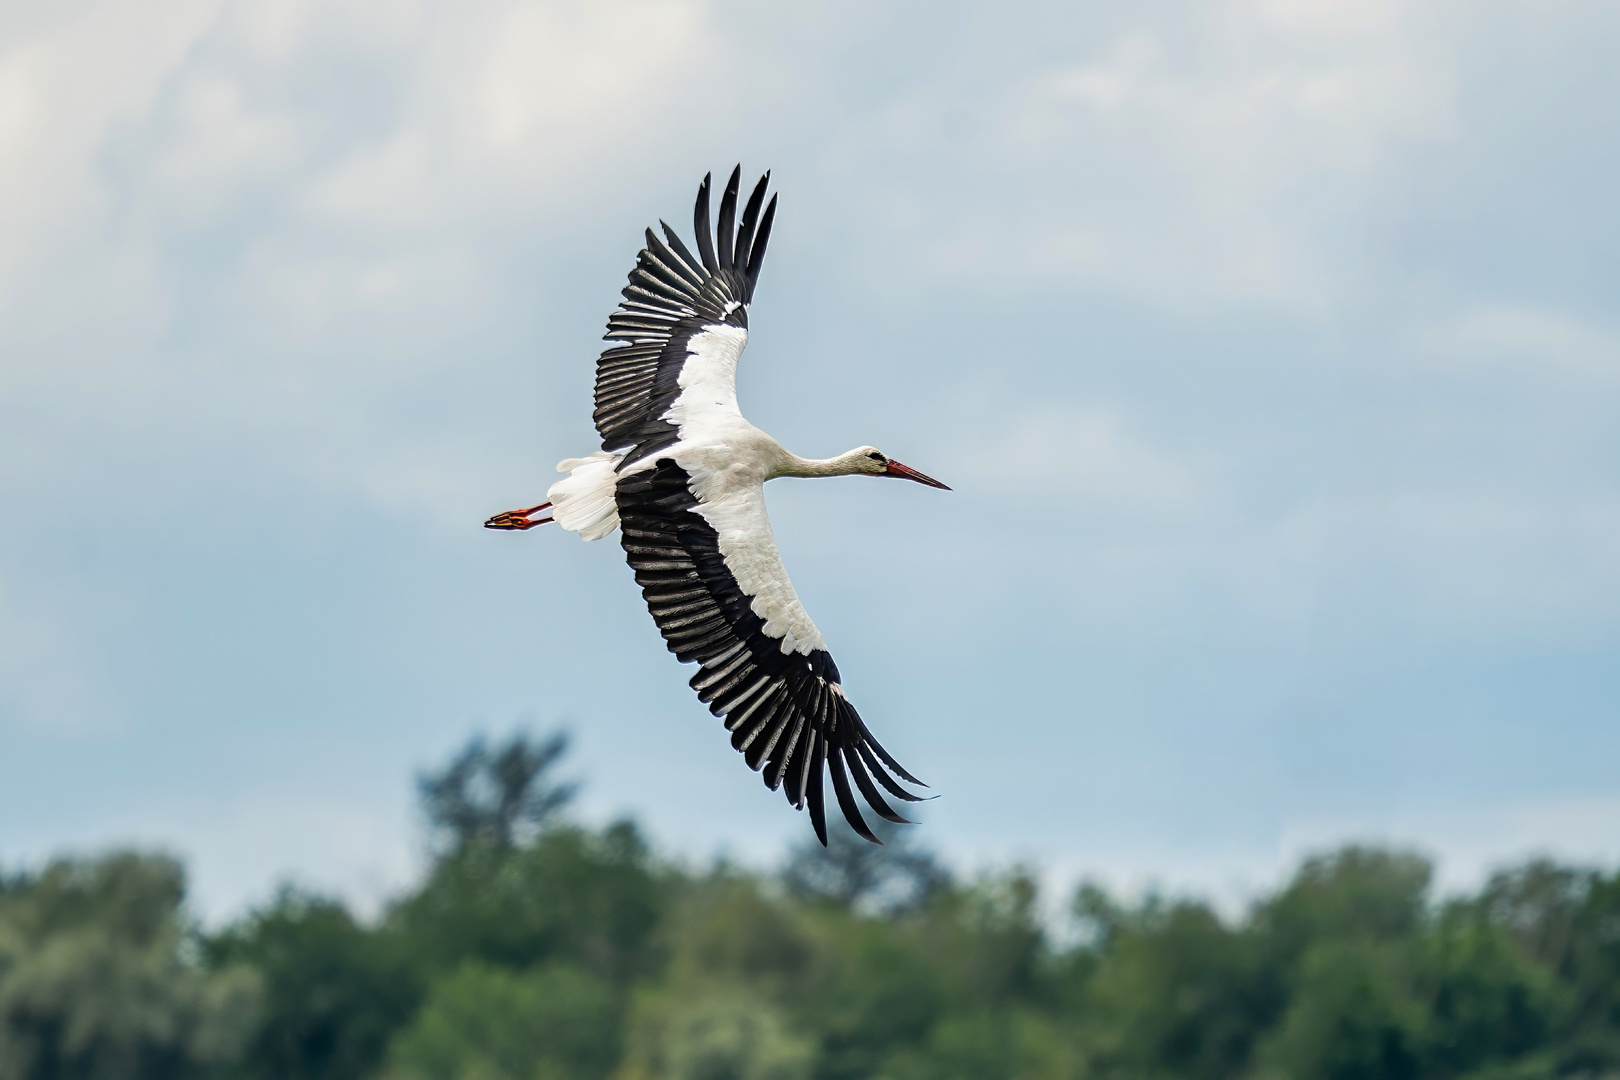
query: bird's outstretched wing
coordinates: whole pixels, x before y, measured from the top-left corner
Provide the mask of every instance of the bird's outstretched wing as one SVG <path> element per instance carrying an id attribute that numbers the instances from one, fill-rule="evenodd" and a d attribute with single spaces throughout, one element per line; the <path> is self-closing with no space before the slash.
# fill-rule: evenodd
<path id="1" fill-rule="evenodd" d="M 664 416 L 680 392 L 678 381 L 697 338 L 719 326 L 746 341 L 748 310 L 768 242 L 777 201 L 775 195 L 760 214 L 770 175 L 761 177 L 745 206 L 740 224 L 736 220 L 740 166 L 729 177 L 711 238 L 709 175 L 699 188 L 694 214 L 694 226 L 699 255 L 695 258 L 672 228 L 661 221 L 664 241 L 648 228 L 645 245 L 622 293 L 624 302 L 609 318 L 605 339 L 620 343 L 601 353 L 597 368 L 594 421 L 606 452 L 632 448 L 623 463 L 629 464 L 676 443 L 680 436 L 676 425 Z"/>
<path id="2" fill-rule="evenodd" d="M 739 582 L 750 578 L 728 562 L 722 537 L 692 491 L 690 474 L 669 457 L 649 469 L 621 477 L 616 488 L 622 543 L 645 598 L 670 650 L 681 660 L 703 665 L 690 684 L 732 733 L 732 744 L 772 790 L 781 788 L 794 808 L 808 808 L 817 837 L 826 844 L 822 775 L 829 770 L 840 810 L 857 833 L 875 842 L 853 795 L 851 780 L 872 809 L 889 821 L 905 821 L 885 800 L 879 786 L 898 799 L 917 802 L 895 779 L 921 784 L 874 740 L 842 690 L 838 669 L 811 626 L 812 641 L 795 641 L 772 608 L 799 603 L 790 590 L 763 605 Z M 721 528 L 746 534 L 750 558 L 779 570 L 780 562 L 760 500 L 728 508 Z"/>

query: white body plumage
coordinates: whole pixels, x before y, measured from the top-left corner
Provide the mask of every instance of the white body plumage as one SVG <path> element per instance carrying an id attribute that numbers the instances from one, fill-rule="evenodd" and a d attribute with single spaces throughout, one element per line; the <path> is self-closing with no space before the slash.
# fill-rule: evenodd
<path id="1" fill-rule="evenodd" d="M 609 535 L 619 526 L 614 492 L 620 478 L 652 468 L 655 460 L 671 459 L 689 475 L 700 514 L 716 532 L 723 558 L 743 593 L 751 597 L 750 609 L 764 621 L 766 635 L 781 639 L 781 651 L 806 654 L 826 646 L 823 638 L 801 603 L 783 565 L 766 510 L 762 485 L 768 478 L 799 473 L 799 465 L 816 465 L 798 458 L 742 416 L 735 397 L 735 371 L 748 336 L 741 328 L 722 326 L 693 335 L 679 381 L 681 393 L 661 417 L 675 424 L 682 437 L 674 446 L 620 468 L 625 455 L 598 452 L 582 459 L 566 459 L 557 468 L 570 475 L 547 490 L 556 523 L 591 541 Z"/>

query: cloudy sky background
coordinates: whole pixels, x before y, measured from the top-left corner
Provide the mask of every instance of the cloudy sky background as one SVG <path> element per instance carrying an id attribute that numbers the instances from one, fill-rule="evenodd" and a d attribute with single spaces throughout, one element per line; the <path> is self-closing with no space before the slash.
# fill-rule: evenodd
<path id="1" fill-rule="evenodd" d="M 171 0 L 11 4 L 0 17 L 0 863 L 134 840 L 187 855 L 202 911 L 223 918 L 288 878 L 375 904 L 420 865 L 411 778 L 477 731 L 570 724 L 588 819 L 632 812 L 668 850 L 768 862 L 809 828 L 739 764 L 657 637 L 615 544 L 478 529 L 488 513 L 540 499 L 557 459 L 590 451 L 591 360 L 644 226 L 661 216 L 683 227 L 704 171 L 772 169 L 783 197 L 740 386 L 750 418 L 807 456 L 872 442 L 957 489 L 851 481 L 772 484 L 771 507 L 788 564 L 864 712 L 892 751 L 941 791 L 922 836 L 964 868 L 1035 859 L 1055 875 L 1237 895 L 1271 884 L 1301 853 L 1351 837 L 1396 840 L 1435 854 L 1452 884 L 1534 851 L 1608 863 L 1620 858 L 1620 238 L 1619 7 L 1601 3 L 1236 0 L 1126 5 L 886 3 Z"/>

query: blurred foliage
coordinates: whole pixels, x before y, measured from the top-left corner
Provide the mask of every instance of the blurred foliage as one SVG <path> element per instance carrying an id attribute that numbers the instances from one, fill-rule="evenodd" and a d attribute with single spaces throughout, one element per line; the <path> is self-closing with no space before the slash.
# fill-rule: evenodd
<path id="1" fill-rule="evenodd" d="M 564 963 L 515 973 L 471 959 L 436 983 L 415 1018 L 392 1042 L 389 1075 L 400 1080 L 583 1080 L 609 1075 L 619 1059 L 619 1018 L 609 986 L 601 979 Z"/>
<path id="2" fill-rule="evenodd" d="M 443 770 L 418 776 L 418 792 L 427 821 L 440 843 L 455 849 L 473 843 L 508 848 L 535 835 L 574 798 L 578 785 L 553 781 L 550 774 L 568 750 L 569 736 L 559 731 L 540 741 L 519 732 L 501 746 L 491 747 L 486 737 L 476 736 Z"/>
<path id="3" fill-rule="evenodd" d="M 107 1078 L 111 1080 L 165 1080 L 216 1076 L 239 1058 L 259 1016 L 261 976 L 251 968 L 237 964 L 203 965 L 196 940 L 182 918 L 183 874 L 179 864 L 167 857 L 120 854 L 97 859 L 55 861 L 38 874 L 7 879 L 0 889 L 0 1080 L 53 1080 L 57 1078 Z"/>
<path id="4" fill-rule="evenodd" d="M 819 899 L 848 908 L 860 907 L 892 913 L 915 909 L 926 904 L 937 891 L 951 885 L 951 875 L 930 852 L 913 847 L 914 827 L 878 820 L 871 829 L 883 844 L 879 847 L 843 828 L 830 831 L 826 848 L 812 837 L 806 837 L 791 851 L 782 871 L 782 880 L 789 892 L 800 899 Z"/>
<path id="5" fill-rule="evenodd" d="M 423 879 L 373 919 L 358 920 L 342 902 L 289 890 L 210 936 L 185 921 L 181 869 L 168 858 L 132 855 L 57 862 L 37 873 L 0 877 L 0 1080 L 212 1078 L 243 1080 L 1464 1080 L 1620 1078 L 1620 876 L 1536 862 L 1500 873 L 1470 896 L 1436 898 L 1428 862 L 1410 853 L 1355 846 L 1307 860 L 1290 881 L 1234 918 L 1195 898 L 1150 895 L 1127 902 L 1094 885 L 1079 888 L 1060 917 L 1042 900 L 1035 872 L 1017 868 L 957 881 L 903 828 L 884 828 L 881 848 L 836 831 L 829 847 L 798 845 L 775 875 L 719 864 L 699 870 L 658 859 L 630 822 L 585 829 L 562 813 L 573 790 L 551 779 L 565 741 L 518 738 L 493 749 L 480 740 L 419 786 L 438 843 Z"/>
<path id="6" fill-rule="evenodd" d="M 209 940 L 207 952 L 215 964 L 246 964 L 261 974 L 265 985 L 264 1014 L 237 1075 L 250 1080 L 335 1080 L 368 1075 L 383 1054 L 393 1033 L 410 1020 L 421 999 L 423 982 L 399 938 L 385 929 L 363 927 L 342 904 L 284 889 L 267 907 L 249 915 Z"/>

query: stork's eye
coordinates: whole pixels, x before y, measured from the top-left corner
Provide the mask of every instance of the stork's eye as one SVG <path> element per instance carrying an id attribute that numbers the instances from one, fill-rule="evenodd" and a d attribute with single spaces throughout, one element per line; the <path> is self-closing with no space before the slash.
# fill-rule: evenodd
<path id="1" fill-rule="evenodd" d="M 874 451 L 866 455 L 872 460 L 879 463 L 883 463 L 887 460 L 883 454 Z"/>

